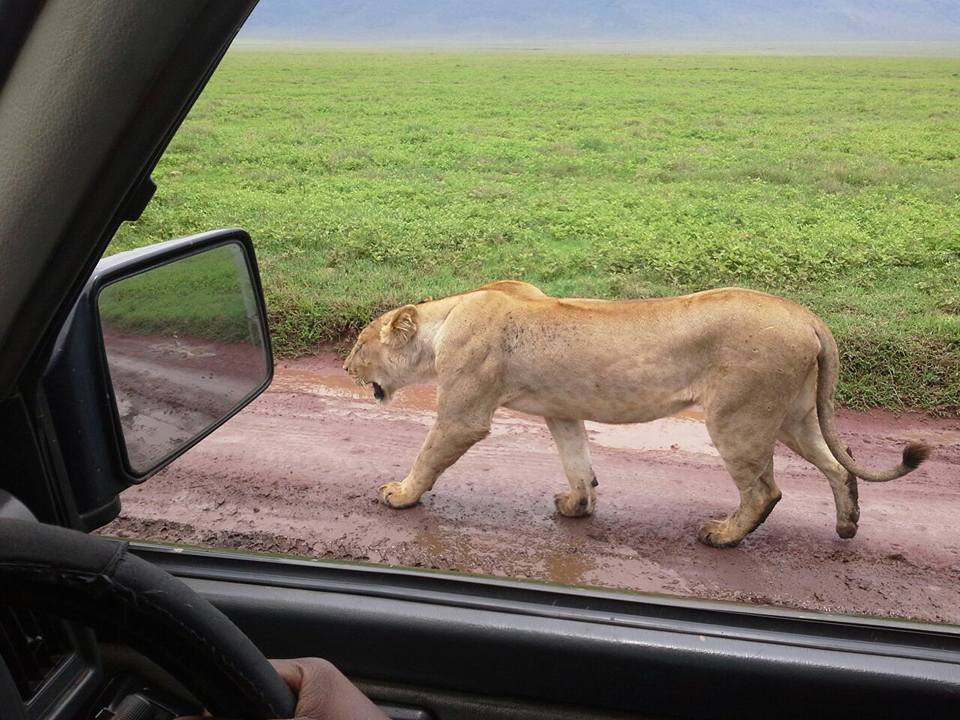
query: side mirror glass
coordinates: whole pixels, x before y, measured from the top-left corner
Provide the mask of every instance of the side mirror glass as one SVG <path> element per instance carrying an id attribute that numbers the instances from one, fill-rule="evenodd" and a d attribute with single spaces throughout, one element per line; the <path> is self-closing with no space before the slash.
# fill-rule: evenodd
<path id="1" fill-rule="evenodd" d="M 260 309 L 258 289 L 253 285 L 244 247 L 238 242 L 228 242 L 122 278 L 102 287 L 96 300 L 110 380 L 129 470 L 136 476 L 144 476 L 198 440 L 252 399 L 270 379 L 272 365 L 267 334 Z"/>

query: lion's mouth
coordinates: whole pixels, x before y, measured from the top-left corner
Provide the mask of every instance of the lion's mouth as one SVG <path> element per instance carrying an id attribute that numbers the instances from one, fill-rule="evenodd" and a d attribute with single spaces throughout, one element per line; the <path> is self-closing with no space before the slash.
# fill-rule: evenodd
<path id="1" fill-rule="evenodd" d="M 374 382 L 372 384 L 373 389 L 373 393 L 376 400 L 381 401 L 385 398 L 385 391 L 378 383 Z"/>

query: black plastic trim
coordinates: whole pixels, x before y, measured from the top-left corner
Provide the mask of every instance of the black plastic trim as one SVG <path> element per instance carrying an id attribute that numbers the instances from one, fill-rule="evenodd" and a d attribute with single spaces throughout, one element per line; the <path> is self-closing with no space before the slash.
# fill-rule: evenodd
<path id="1" fill-rule="evenodd" d="M 0 706 L 3 710 L 3 720 L 27 720 L 26 709 L 22 701 L 12 678 L 2 658 L 0 658 Z"/>
<path id="2" fill-rule="evenodd" d="M 72 720 L 75 716 L 77 707 L 87 703 L 94 695 L 103 681 L 103 675 L 93 633 L 87 628 L 77 624 L 63 621 L 64 627 L 74 651 L 53 670 L 35 697 L 26 704 L 28 716 L 32 718 L 42 718 L 46 720 Z"/>
<path id="3" fill-rule="evenodd" d="M 67 525 L 75 521 L 76 515 L 70 490 L 57 470 L 62 459 L 51 447 L 57 445 L 49 430 L 49 419 L 42 391 L 36 391 L 28 398 L 18 395 L 0 402 L 0 435 L 3 439 L 4 452 L 0 454 L 0 484 L 24 503 L 36 518 L 42 522 Z"/>
<path id="4" fill-rule="evenodd" d="M 273 557 L 136 542 L 131 545 L 133 552 L 179 577 L 203 579 L 361 595 L 450 606 L 585 621 L 612 625 L 744 639 L 770 639 L 775 634 L 802 646 L 836 648 L 839 641 L 845 643 L 845 649 L 878 653 L 879 642 L 891 645 L 897 656 L 960 662 L 960 627 L 899 620 L 839 615 L 724 602 L 517 581 L 353 563 L 341 563 Z"/>
<path id="5" fill-rule="evenodd" d="M 857 710 L 887 717 L 902 697 L 918 714 L 934 715 L 960 700 L 960 629 L 909 622 L 835 616 L 732 604 L 601 591 L 395 569 L 237 555 L 228 553 L 136 544 L 135 552 L 183 579 L 235 620 L 269 655 L 324 654 L 354 676 L 413 686 L 617 711 L 701 717 L 766 717 L 771 707 L 760 699 L 775 697 L 794 705 L 777 712 L 780 716 L 840 715 L 837 698 L 856 703 Z M 707 689 L 719 703 L 711 713 L 699 694 Z M 748 688 L 763 688 L 760 697 L 748 695 Z"/>

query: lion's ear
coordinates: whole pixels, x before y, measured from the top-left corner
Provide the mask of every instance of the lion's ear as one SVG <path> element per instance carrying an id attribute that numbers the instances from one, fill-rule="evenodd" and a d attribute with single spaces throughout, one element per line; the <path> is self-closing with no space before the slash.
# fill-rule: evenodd
<path id="1" fill-rule="evenodd" d="M 415 305 L 407 305 L 398 309 L 389 320 L 381 327 L 380 338 L 381 342 L 386 345 L 401 346 L 410 341 L 417 332 L 417 311 Z"/>

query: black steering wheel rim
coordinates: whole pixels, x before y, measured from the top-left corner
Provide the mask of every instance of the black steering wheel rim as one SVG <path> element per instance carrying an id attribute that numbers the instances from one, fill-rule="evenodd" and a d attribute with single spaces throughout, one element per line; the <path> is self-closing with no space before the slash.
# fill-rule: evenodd
<path id="1" fill-rule="evenodd" d="M 128 645 L 156 663 L 185 686 L 215 716 L 254 720 L 292 717 L 296 706 L 293 694 L 259 650 L 226 616 L 180 581 L 155 566 L 129 553 L 125 543 L 31 521 L 0 520 L 0 603 L 42 610 L 118 636 Z"/>

